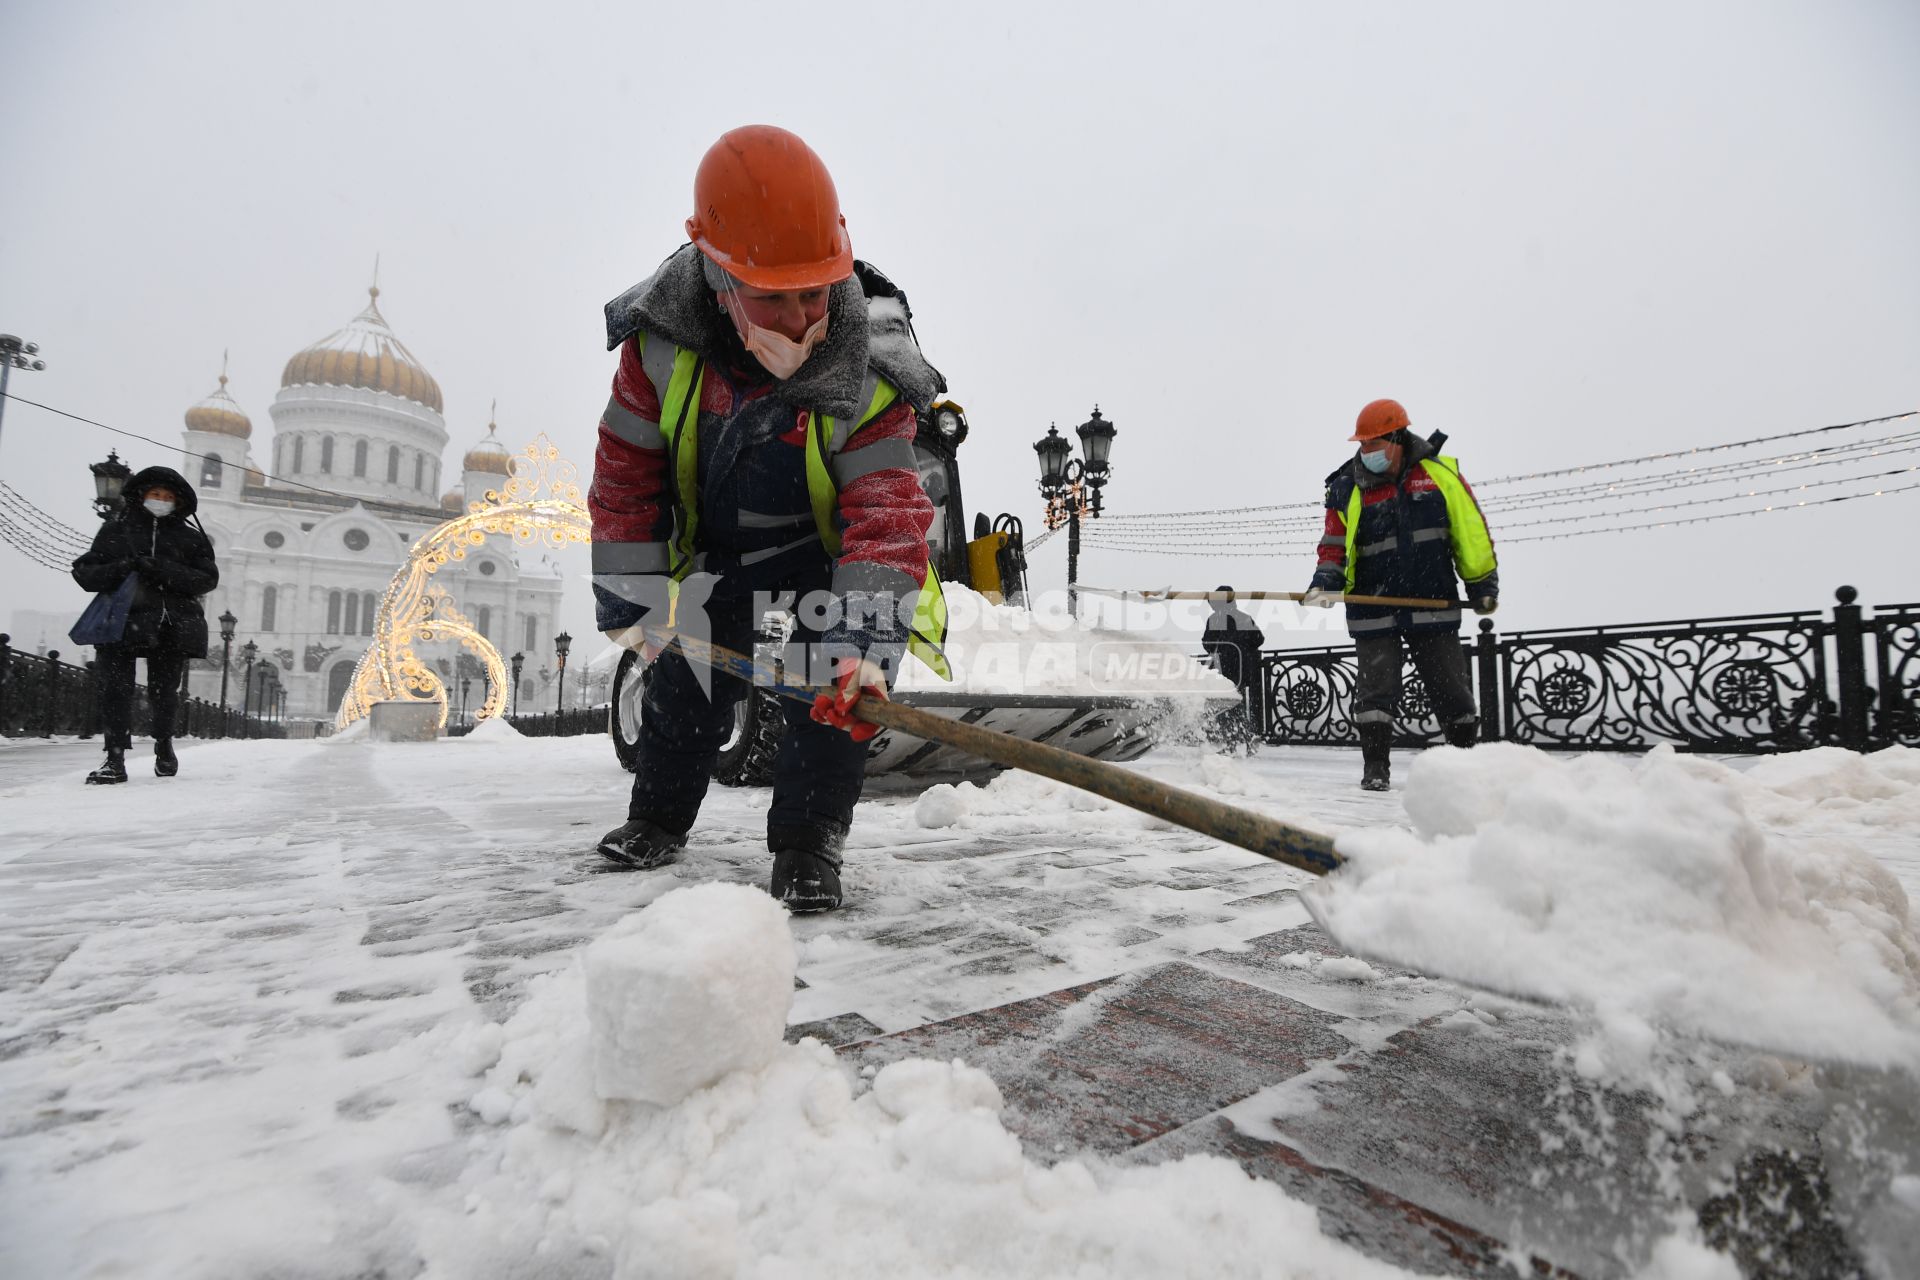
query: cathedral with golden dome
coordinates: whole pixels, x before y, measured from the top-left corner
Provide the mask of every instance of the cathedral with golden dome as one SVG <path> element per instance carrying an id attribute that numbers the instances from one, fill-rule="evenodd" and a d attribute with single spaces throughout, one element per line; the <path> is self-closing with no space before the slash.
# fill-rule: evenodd
<path id="1" fill-rule="evenodd" d="M 230 611 L 236 618 L 235 650 L 251 639 L 260 649 L 251 691 L 230 680 L 229 704 L 269 708 L 283 699 L 289 720 L 327 720 L 339 706 L 359 657 L 371 642 L 379 602 L 415 540 L 506 482 L 512 458 L 492 422 L 461 458 L 459 480 L 442 493 L 442 461 L 450 441 L 440 385 L 393 331 L 380 311 L 377 285 L 363 310 L 342 328 L 290 356 L 271 406 L 272 436 L 264 464 L 255 451 L 253 422 L 229 391 L 224 367 L 215 390 L 184 413 L 182 473 L 196 482 L 200 519 L 215 542 L 223 581 L 205 602 L 209 618 Z M 436 573 L 463 614 L 504 654 L 529 654 L 522 698 L 530 699 L 560 623 L 563 573 L 551 557 L 494 540 Z M 469 672 L 454 644 L 418 646 L 421 656 L 439 668 L 457 705 L 459 676 Z M 194 695 L 219 698 L 218 657 L 190 675 Z M 470 694 L 470 710 L 485 698 L 481 687 Z"/>

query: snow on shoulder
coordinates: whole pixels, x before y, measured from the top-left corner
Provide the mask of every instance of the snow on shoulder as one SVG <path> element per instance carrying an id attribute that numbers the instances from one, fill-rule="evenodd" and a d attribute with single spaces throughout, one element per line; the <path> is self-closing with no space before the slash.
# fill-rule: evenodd
<path id="1" fill-rule="evenodd" d="M 1920 752 L 1895 747 L 1863 758 L 1846 752 L 1814 753 L 1748 774 L 1664 747 L 1637 761 L 1596 754 L 1562 758 L 1515 745 L 1487 744 L 1471 751 L 1431 750 L 1413 762 L 1403 800 L 1414 830 L 1353 831 L 1338 841 L 1349 865 L 1312 892 L 1316 910 L 1344 948 L 1494 990 L 1592 1009 L 1613 1022 L 1661 1026 L 1822 1060 L 1920 1069 L 1920 951 L 1902 887 L 1829 812 L 1811 822 L 1823 799 L 1837 793 L 1888 800 L 1868 821 L 1905 820 L 1909 835 L 1920 833 Z"/>
<path id="2" fill-rule="evenodd" d="M 598 940 L 569 968 L 534 980 L 527 1000 L 506 1024 L 476 1029 L 467 1044 L 493 1065 L 469 1107 L 485 1124 L 507 1126 L 461 1177 L 462 1201 L 421 1226 L 421 1255 L 432 1275 L 611 1275 L 617 1279 L 747 1276 L 922 1277 L 1397 1277 L 1409 1275 L 1321 1235 L 1316 1211 L 1215 1156 L 1144 1168 L 1067 1160 L 1046 1167 L 1030 1162 L 999 1118 L 1003 1098 L 989 1076 L 960 1062 L 896 1061 L 864 1081 L 815 1039 L 786 1045 L 783 1024 L 793 990 L 794 949 L 785 912 L 755 888 L 708 885 L 669 892 Z"/>

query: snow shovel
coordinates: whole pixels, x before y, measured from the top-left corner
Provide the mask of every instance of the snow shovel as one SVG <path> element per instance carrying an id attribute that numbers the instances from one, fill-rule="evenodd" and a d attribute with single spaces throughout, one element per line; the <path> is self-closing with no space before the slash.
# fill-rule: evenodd
<path id="1" fill-rule="evenodd" d="M 1109 764 L 1040 743 L 1023 740 L 890 701 L 862 697 L 854 706 L 854 715 L 867 722 L 962 750 L 995 764 L 1039 774 L 1315 875 L 1327 875 L 1342 864 L 1330 838 Z M 740 678 L 780 696 L 811 704 L 818 695 L 834 692 L 830 687 L 785 684 L 771 678 L 773 673 L 745 655 L 683 634 L 675 637 L 684 656 Z"/>

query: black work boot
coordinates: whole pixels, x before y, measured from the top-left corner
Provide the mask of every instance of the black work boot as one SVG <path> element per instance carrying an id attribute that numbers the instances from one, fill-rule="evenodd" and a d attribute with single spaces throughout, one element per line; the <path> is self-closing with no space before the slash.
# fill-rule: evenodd
<path id="1" fill-rule="evenodd" d="M 1386 791 L 1390 789 L 1390 774 L 1389 757 L 1393 728 L 1391 724 L 1365 723 L 1358 726 L 1363 758 L 1362 789 L 1370 791 Z"/>
<path id="2" fill-rule="evenodd" d="M 1445 731 L 1445 738 L 1448 745 L 1461 748 L 1469 748 L 1475 745 L 1479 739 L 1479 725 L 1477 720 L 1468 720 L 1447 725 Z"/>
<path id="3" fill-rule="evenodd" d="M 166 738 L 159 738 L 154 740 L 154 773 L 160 777 L 171 777 L 177 775 L 179 767 L 178 759 L 171 740 Z"/>
<path id="4" fill-rule="evenodd" d="M 839 872 L 842 865 L 840 850 L 844 842 L 844 834 L 812 834 L 807 838 L 799 838 L 792 832 L 770 831 L 769 844 L 775 856 L 769 884 L 769 893 L 796 915 L 837 909 L 842 903 L 842 890 Z"/>
<path id="5" fill-rule="evenodd" d="M 106 757 L 103 764 L 87 775 L 85 782 L 89 785 L 104 785 L 128 782 L 124 759 L 124 752 L 119 748 L 110 747 L 106 751 Z"/>
<path id="6" fill-rule="evenodd" d="M 641 870 L 652 869 L 673 861 L 676 853 L 686 845 L 687 837 L 683 834 L 676 834 L 645 818 L 635 818 L 605 835 L 597 846 L 597 851 L 608 860 L 630 869 Z"/>

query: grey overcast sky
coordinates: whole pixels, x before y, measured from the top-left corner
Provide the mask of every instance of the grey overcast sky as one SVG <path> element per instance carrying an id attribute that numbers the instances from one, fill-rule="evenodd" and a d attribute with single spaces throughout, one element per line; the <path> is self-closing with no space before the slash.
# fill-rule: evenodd
<path id="1" fill-rule="evenodd" d="M 909 288 L 922 341 L 972 419 L 962 475 L 969 507 L 1040 522 L 1032 444 L 1054 420 L 1066 431 L 1097 403 L 1118 426 L 1110 514 L 1315 500 L 1364 401 L 1397 396 L 1422 430 L 1442 429 L 1473 480 L 1920 409 L 1920 7 L 1909 0 L 1648 3 L 788 4 L 376 5 L 8 3 L 0 7 L 0 328 L 41 342 L 48 370 L 14 376 L 14 392 L 177 445 L 182 411 L 213 388 L 225 347 L 261 460 L 271 457 L 268 408 L 287 358 L 358 312 L 378 252 L 384 314 L 444 387 L 452 472 L 495 400 L 510 444 L 544 430 L 586 471 L 614 360 L 603 351 L 601 305 L 681 242 L 695 164 L 716 135 L 742 122 L 776 122 L 805 136 L 834 171 L 857 251 Z M 1822 607 L 1844 580 L 1873 602 L 1920 599 L 1920 492 L 1735 521 L 1503 546 L 1503 626 L 1544 626 Z M 69 523 L 90 530 L 88 463 L 114 445 L 137 466 L 173 456 L 11 403 L 0 438 L 0 476 Z M 1301 589 L 1309 554 L 1232 560 L 1097 550 L 1083 557 L 1082 580 L 1111 585 Z M 80 608 L 71 583 L 0 547 L 0 582 L 10 607 Z M 1035 553 L 1035 586 L 1064 582 L 1065 538 Z M 591 624 L 582 583 L 566 618 Z M 1276 640 L 1292 610 L 1262 612 Z"/>

